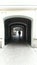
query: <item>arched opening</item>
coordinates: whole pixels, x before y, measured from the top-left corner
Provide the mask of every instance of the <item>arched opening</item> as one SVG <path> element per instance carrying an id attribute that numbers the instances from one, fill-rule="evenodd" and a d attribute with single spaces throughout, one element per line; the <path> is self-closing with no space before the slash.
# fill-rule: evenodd
<path id="1" fill-rule="evenodd" d="M 14 18 L 9 18 L 4 21 L 5 29 L 5 44 L 12 43 L 13 45 L 13 41 L 15 43 L 22 43 L 27 44 L 25 43 L 31 44 L 31 19 L 19 17 L 12 17 Z"/>

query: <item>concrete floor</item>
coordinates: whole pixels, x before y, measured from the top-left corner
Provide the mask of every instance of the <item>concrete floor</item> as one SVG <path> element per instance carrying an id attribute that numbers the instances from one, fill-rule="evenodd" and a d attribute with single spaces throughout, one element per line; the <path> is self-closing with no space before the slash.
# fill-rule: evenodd
<path id="1" fill-rule="evenodd" d="M 37 65 L 37 48 L 32 48 L 28 45 L 15 45 L 10 44 L 6 45 L 4 48 L 0 48 L 0 65 Z"/>

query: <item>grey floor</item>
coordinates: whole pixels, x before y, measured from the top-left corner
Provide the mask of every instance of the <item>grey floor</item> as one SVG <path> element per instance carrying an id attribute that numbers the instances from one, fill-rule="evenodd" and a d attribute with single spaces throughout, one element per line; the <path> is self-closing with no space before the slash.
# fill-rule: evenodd
<path id="1" fill-rule="evenodd" d="M 37 65 L 37 48 L 32 48 L 31 46 L 27 45 L 15 45 L 9 44 L 5 46 L 3 47 L 5 48 L 0 48 L 0 65 Z"/>

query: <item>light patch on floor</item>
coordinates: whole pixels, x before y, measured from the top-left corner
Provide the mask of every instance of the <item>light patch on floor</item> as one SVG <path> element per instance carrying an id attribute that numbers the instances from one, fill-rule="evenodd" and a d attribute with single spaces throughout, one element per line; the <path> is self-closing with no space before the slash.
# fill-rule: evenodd
<path id="1" fill-rule="evenodd" d="M 0 47 L 0 65 L 37 65 L 37 54 L 34 49 L 35 48 L 33 48 L 28 45 L 15 45 L 9 44 L 7 45 L 3 48 L 1 49 Z"/>

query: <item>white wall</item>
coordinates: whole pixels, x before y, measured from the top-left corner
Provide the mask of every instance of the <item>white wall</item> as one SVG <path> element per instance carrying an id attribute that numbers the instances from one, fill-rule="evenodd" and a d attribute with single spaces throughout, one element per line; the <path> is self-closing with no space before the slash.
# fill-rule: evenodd
<path id="1" fill-rule="evenodd" d="M 34 31 L 35 35 L 34 33 L 35 39 L 37 39 L 37 9 L 35 15 L 36 21 L 34 23 L 35 27 L 34 25 Z"/>
<path id="2" fill-rule="evenodd" d="M 33 19 L 32 24 L 32 38 L 33 38 L 37 39 L 37 9 L 36 11 L 37 7 L 37 0 L 0 0 L 0 10 L 1 10 L 0 13 L 0 40 L 2 37 L 2 45 L 0 44 L 2 48 L 4 44 L 4 18 L 8 16 L 18 15 L 22 15 L 30 17 Z M 24 10 L 20 11 L 2 11 L 1 9 L 3 9 L 4 7 L 5 9 L 8 8 L 14 8 L 12 9 L 16 8 L 14 9 L 19 8 L 17 9 L 21 8 L 25 9 L 23 8 L 27 9 L 30 8 L 28 9 L 33 9 L 35 10 L 26 10 L 22 11 Z M 36 42 L 33 43 L 36 48 L 37 44 L 34 43 Z M 36 9 L 34 9 L 34 8 L 35 8 Z"/>
<path id="3" fill-rule="evenodd" d="M 19 15 L 26 17 L 26 16 L 32 18 L 32 40 L 33 42 L 33 38 L 37 39 L 37 27 L 36 29 L 37 25 L 37 14 L 36 16 L 37 11 L 35 10 L 14 10 L 12 11 L 0 11 L 0 38 L 2 38 L 2 46 L 4 46 L 4 34 L 5 36 L 4 31 L 4 22 L 5 18 L 7 18 L 11 16 L 12 17 L 17 15 L 21 16 Z M 34 44 L 32 41 L 32 46 Z M 36 45 L 35 44 L 35 46 L 36 46 Z"/>
<path id="4" fill-rule="evenodd" d="M 35 24 L 36 22 L 35 18 L 36 20 L 35 13 L 36 15 L 35 10 L 21 10 L 23 11 L 19 10 L 20 11 L 17 10 L 15 11 L 0 11 L 0 38 L 3 38 L 3 32 L 2 34 L 4 27 L 3 29 L 4 22 L 4 18 L 8 17 L 9 16 L 13 16 L 20 15 L 29 17 L 33 19 L 32 24 L 33 22 L 33 33 L 32 31 L 33 35 L 33 38 L 37 38 L 37 33 L 36 35 L 35 29 L 37 25 Z"/>

